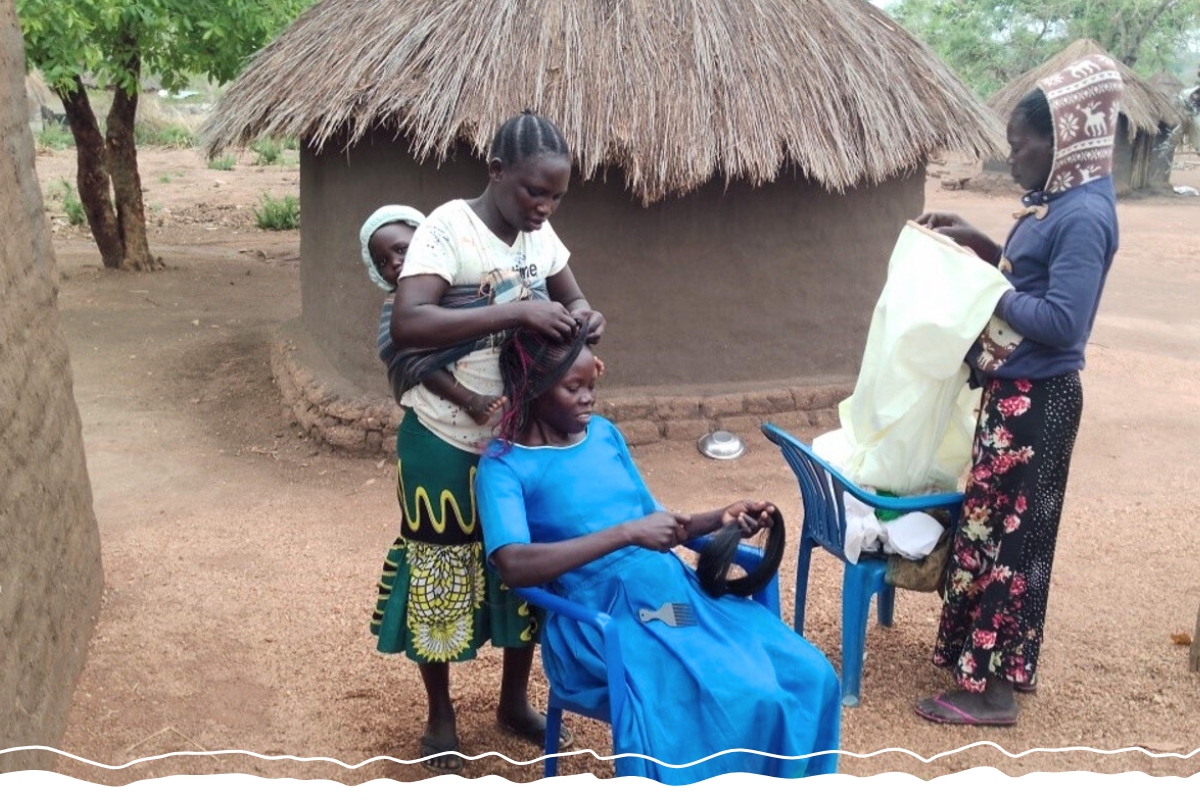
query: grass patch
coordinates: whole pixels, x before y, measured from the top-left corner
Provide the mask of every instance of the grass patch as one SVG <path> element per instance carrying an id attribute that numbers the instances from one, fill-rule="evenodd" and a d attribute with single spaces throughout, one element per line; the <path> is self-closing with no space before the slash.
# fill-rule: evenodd
<path id="1" fill-rule="evenodd" d="M 74 146 L 74 140 L 69 128 L 57 123 L 46 123 L 36 137 L 36 141 L 39 148 L 59 151 L 70 148 Z"/>
<path id="2" fill-rule="evenodd" d="M 277 140 L 266 138 L 260 138 L 250 143 L 249 149 L 256 154 L 255 165 L 262 166 L 274 165 L 278 162 L 283 153 L 283 148 Z"/>
<path id="3" fill-rule="evenodd" d="M 236 163 L 236 157 L 232 154 L 226 154 L 217 158 L 209 160 L 207 164 L 208 169 L 223 171 L 232 171 Z"/>
<path id="4" fill-rule="evenodd" d="M 256 223 L 259 229 L 280 231 L 298 229 L 300 222 L 300 211 L 299 200 L 296 196 L 290 195 L 279 198 L 275 198 L 265 192 L 262 201 L 255 209 Z"/>
<path id="5" fill-rule="evenodd" d="M 80 226 L 84 224 L 86 217 L 82 203 L 77 194 L 74 186 L 63 178 L 51 192 L 51 196 L 57 199 L 61 199 L 62 210 L 70 224 L 74 226 Z"/>
<path id="6" fill-rule="evenodd" d="M 177 149 L 187 149 L 195 147 L 198 142 L 194 133 L 186 127 L 178 123 L 171 123 L 163 125 L 158 125 L 147 122 L 138 122 L 135 126 L 135 141 L 138 146 L 154 146 Z"/>

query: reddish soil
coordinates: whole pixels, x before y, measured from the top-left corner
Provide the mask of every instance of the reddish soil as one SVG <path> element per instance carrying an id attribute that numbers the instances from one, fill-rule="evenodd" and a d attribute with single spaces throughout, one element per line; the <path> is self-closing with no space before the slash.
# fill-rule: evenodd
<path id="1" fill-rule="evenodd" d="M 151 275 L 105 272 L 87 234 L 55 221 L 62 309 L 102 538 L 106 588 L 102 611 L 61 748 L 109 766 L 168 752 L 237 749 L 268 756 L 325 757 L 351 765 L 382 756 L 413 760 L 424 721 L 423 692 L 410 662 L 376 657 L 367 627 L 383 556 L 396 531 L 393 463 L 332 455 L 305 440 L 284 416 L 268 364 L 273 327 L 299 312 L 298 234 L 254 230 L 252 208 L 264 192 L 299 194 L 296 167 L 251 167 L 246 156 L 233 172 L 210 171 L 195 151 L 147 151 L 142 157 L 153 248 L 167 268 Z M 1086 401 L 1057 552 L 1038 695 L 1021 698 L 1022 717 L 1014 729 L 939 728 L 916 717 L 913 702 L 949 683 L 929 662 L 939 606 L 934 594 L 901 593 L 894 629 L 870 628 L 862 705 L 843 713 L 843 749 L 859 755 L 899 747 L 926 758 L 985 739 L 1011 752 L 1078 746 L 1188 753 L 1200 747 L 1200 675 L 1187 672 L 1187 650 L 1171 637 L 1194 630 L 1200 593 L 1194 521 L 1199 517 L 1200 327 L 1195 310 L 1200 294 L 1200 198 L 1158 196 L 1121 202 L 1121 250 L 1107 289 L 1084 373 Z M 708 462 L 688 444 L 664 443 L 635 450 L 649 485 L 669 507 L 698 511 L 747 494 L 775 499 L 789 519 L 801 519 L 797 488 L 778 453 L 760 439 L 737 462 Z M 1200 774 L 1200 759 L 1154 758 L 1143 754 L 1037 753 L 1014 760 L 987 745 L 926 762 L 903 753 L 841 758 L 842 771 L 860 776 L 901 770 L 926 779 L 979 765 L 1010 773 L 1080 770 L 1178 775 Z M 108 785 L 171 774 L 235 772 L 358 783 L 382 776 L 410 782 L 429 775 L 419 766 L 377 761 L 354 771 L 329 763 L 213 755 L 167 758 L 112 772 L 60 758 L 59 772 Z M 451 672 L 463 750 L 471 755 L 500 751 L 516 761 L 534 759 L 540 751 L 499 731 L 493 720 L 500 659 L 493 651 Z M 809 591 L 807 637 L 840 664 L 840 569 L 830 557 L 817 557 Z M 931 176 L 927 207 L 958 211 L 1000 237 L 1017 205 L 1013 193 L 948 192 Z M 467 763 L 466 776 L 499 775 L 518 782 L 537 779 L 541 769 L 491 756 Z M 611 753 L 607 727 L 567 715 L 579 748 Z M 44 187 L 73 172 L 73 152 L 41 154 L 37 165 Z M 562 771 L 612 775 L 608 764 L 581 755 L 563 762 Z M 785 616 L 790 617 L 795 556 L 783 568 Z M 535 675 L 533 701 L 545 703 L 545 680 Z M 1179 183 L 1200 182 L 1200 170 L 1178 173 Z"/>

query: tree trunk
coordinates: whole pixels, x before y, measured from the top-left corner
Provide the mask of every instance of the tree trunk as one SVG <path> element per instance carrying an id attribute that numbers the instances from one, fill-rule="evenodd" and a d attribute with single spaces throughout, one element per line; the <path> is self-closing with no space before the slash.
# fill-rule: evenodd
<path id="1" fill-rule="evenodd" d="M 120 268 L 124 259 L 124 247 L 110 195 L 110 182 L 106 164 L 105 144 L 81 78 L 77 75 L 74 80 L 74 87 L 69 91 L 56 91 L 64 106 L 66 117 L 76 144 L 77 156 L 77 184 L 81 202 L 93 236 L 101 255 L 105 268 Z"/>
<path id="2" fill-rule="evenodd" d="M 142 189 L 138 168 L 135 135 L 135 125 L 140 75 L 140 58 L 135 51 L 127 60 L 125 66 L 133 77 L 131 92 L 121 85 L 116 86 L 113 102 L 107 118 L 106 144 L 109 171 L 115 203 L 117 221 L 124 247 L 121 269 L 137 271 L 151 271 L 160 266 L 150 253 L 147 237 Z M 135 42 L 128 41 L 132 51 Z"/>

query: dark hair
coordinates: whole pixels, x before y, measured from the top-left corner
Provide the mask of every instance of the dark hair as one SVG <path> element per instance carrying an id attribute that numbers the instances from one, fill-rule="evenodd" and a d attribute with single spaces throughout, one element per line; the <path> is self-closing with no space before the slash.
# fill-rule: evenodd
<path id="1" fill-rule="evenodd" d="M 493 137 L 488 159 L 498 158 L 507 167 L 529 158 L 546 154 L 558 155 L 570 158 L 570 150 L 562 133 L 554 123 L 526 108 L 522 114 L 510 118 L 501 125 Z"/>
<path id="2" fill-rule="evenodd" d="M 1039 135 L 1049 138 L 1053 141 L 1053 121 L 1048 101 L 1043 91 L 1039 88 L 1035 88 L 1023 96 L 1018 102 L 1013 111 L 1013 116 L 1019 116 Z"/>
<path id="3" fill-rule="evenodd" d="M 712 534 L 700 556 L 696 571 L 701 586 L 710 596 L 719 597 L 727 593 L 745 597 L 751 596 L 767 586 L 778 571 L 783 555 L 785 544 L 785 529 L 782 515 L 776 510 L 772 515 L 772 523 L 761 561 L 745 576 L 732 579 L 727 578 L 728 570 L 735 562 L 742 539 L 742 530 L 737 520 Z"/>
<path id="4" fill-rule="evenodd" d="M 579 327 L 574 337 L 565 341 L 558 341 L 533 329 L 519 328 L 511 332 L 501 348 L 499 360 L 505 395 L 510 402 L 498 425 L 498 438 L 510 442 L 514 441 L 529 423 L 532 406 L 535 400 L 556 384 L 575 362 L 586 343 L 589 325 L 583 322 Z"/>

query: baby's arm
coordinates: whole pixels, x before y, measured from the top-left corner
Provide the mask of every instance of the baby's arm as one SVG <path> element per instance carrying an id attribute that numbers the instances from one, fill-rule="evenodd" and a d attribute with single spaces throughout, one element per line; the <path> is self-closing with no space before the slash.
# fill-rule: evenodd
<path id="1" fill-rule="evenodd" d="M 462 386 L 446 368 L 431 373 L 422 383 L 424 387 L 436 395 L 453 403 L 466 411 L 478 425 L 484 425 L 506 402 L 505 398 L 479 394 Z"/>

